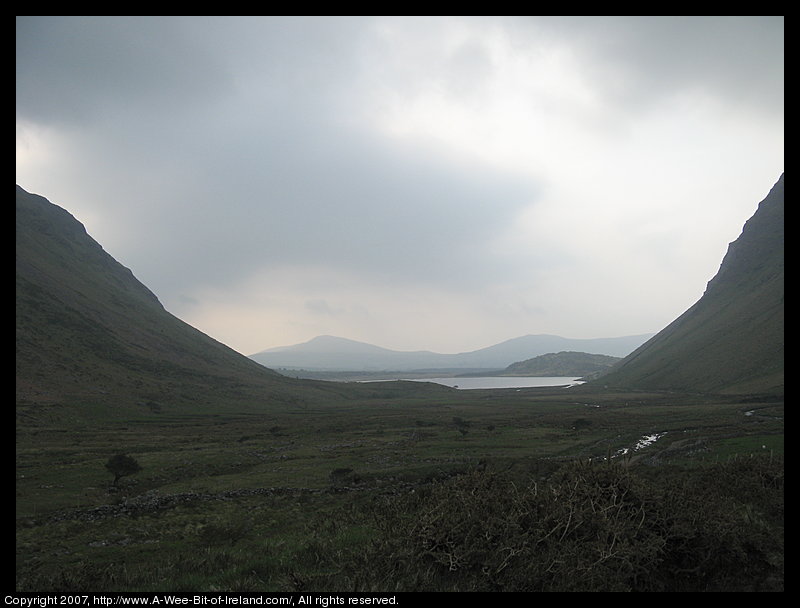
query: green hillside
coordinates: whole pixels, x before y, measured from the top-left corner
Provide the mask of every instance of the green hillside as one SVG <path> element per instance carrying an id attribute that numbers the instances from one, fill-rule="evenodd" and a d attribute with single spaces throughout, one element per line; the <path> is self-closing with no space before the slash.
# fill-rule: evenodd
<path id="1" fill-rule="evenodd" d="M 302 403 L 306 399 L 323 398 L 328 392 L 341 387 L 291 380 L 258 364 L 167 313 L 156 297 L 85 232 L 84 226 L 63 209 L 16 186 L 16 381 L 17 415 L 23 420 L 47 417 L 123 415 L 215 410 L 234 404 L 239 409 L 267 407 L 272 404 Z"/>
<path id="2" fill-rule="evenodd" d="M 784 394 L 784 181 L 783 174 L 744 226 L 741 236 L 730 245 L 717 274 L 709 283 L 700 300 L 668 326 L 622 361 L 612 372 L 597 381 L 610 388 L 634 388 L 736 394 Z"/>
<path id="3" fill-rule="evenodd" d="M 504 376 L 586 376 L 607 370 L 622 359 L 606 355 L 564 351 L 557 353 L 550 353 L 515 363 L 509 366 L 498 375 Z"/>

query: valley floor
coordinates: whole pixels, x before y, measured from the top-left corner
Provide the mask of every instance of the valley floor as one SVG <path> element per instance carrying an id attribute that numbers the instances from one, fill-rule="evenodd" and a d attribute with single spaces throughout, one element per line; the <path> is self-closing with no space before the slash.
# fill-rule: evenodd
<path id="1" fill-rule="evenodd" d="M 196 416 L 168 410 L 88 428 L 64 421 L 27 419 L 17 425 L 16 476 L 16 590 L 21 591 L 185 591 L 641 590 L 781 590 L 783 585 L 783 403 L 782 399 L 551 390 L 398 392 L 375 385 L 368 396 L 355 400 L 265 408 L 263 413 Z M 133 456 L 142 469 L 114 483 L 105 463 L 117 452 Z M 544 564 L 530 558 L 533 550 L 543 560 L 555 535 L 574 556 Z"/>

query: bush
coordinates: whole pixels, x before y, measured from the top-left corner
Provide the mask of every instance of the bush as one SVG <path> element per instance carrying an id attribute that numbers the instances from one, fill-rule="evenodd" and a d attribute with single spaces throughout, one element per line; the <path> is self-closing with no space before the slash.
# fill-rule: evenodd
<path id="1" fill-rule="evenodd" d="M 109 459 L 105 464 L 105 468 L 109 470 L 114 476 L 113 486 L 117 484 L 117 483 L 122 477 L 131 475 L 140 471 L 141 467 L 135 459 L 125 454 L 117 454 Z"/>
<path id="2" fill-rule="evenodd" d="M 402 498 L 387 499 L 374 513 L 379 535 L 359 565 L 354 564 L 348 569 L 370 574 L 359 581 L 364 590 L 505 591 L 630 591 L 781 590 L 783 585 L 782 517 L 778 525 L 760 505 L 739 501 L 740 484 L 724 464 L 704 474 L 683 476 L 664 482 L 634 474 L 632 470 L 616 464 L 579 462 L 564 466 L 545 482 L 523 484 L 505 475 L 486 471 L 470 473 Z M 771 497 L 760 496 L 763 503 L 776 501 L 778 471 L 768 474 L 753 464 L 749 476 L 772 488 Z M 717 479 L 716 485 L 707 484 L 707 476 Z"/>

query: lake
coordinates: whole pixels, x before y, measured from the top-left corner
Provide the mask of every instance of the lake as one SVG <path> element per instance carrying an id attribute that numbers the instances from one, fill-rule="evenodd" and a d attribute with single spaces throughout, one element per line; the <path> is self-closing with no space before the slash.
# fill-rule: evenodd
<path id="1" fill-rule="evenodd" d="M 409 378 L 408 380 L 437 383 L 464 390 L 473 389 L 520 388 L 570 386 L 580 384 L 578 377 L 448 377 L 444 378 Z"/>

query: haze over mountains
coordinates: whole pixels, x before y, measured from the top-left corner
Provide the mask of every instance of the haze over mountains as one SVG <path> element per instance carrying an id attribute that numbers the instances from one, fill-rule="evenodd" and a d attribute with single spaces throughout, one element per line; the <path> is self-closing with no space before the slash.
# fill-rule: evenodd
<path id="1" fill-rule="evenodd" d="M 620 357 L 624 357 L 649 339 L 653 334 L 609 338 L 587 339 L 573 339 L 552 335 L 526 335 L 475 351 L 453 354 L 445 354 L 426 351 L 397 351 L 334 336 L 319 336 L 305 343 L 270 349 L 251 355 L 252 359 L 270 368 L 302 369 L 320 371 L 409 371 L 432 370 L 497 370 L 505 368 L 511 364 L 549 353 L 565 351 L 580 351 Z"/>
<path id="2" fill-rule="evenodd" d="M 730 244 L 719 270 L 698 302 L 656 335 L 632 336 L 600 340 L 573 340 L 550 335 L 525 336 L 472 352 L 449 355 L 426 352 L 399 352 L 324 335 L 303 344 L 267 350 L 250 357 L 267 366 L 324 370 L 386 370 L 405 371 L 427 369 L 500 369 L 541 355 L 569 351 L 625 357 L 596 382 L 610 388 L 745 394 L 755 393 L 784 394 L 784 179 L 783 174 L 744 226 L 741 236 Z"/>
<path id="3" fill-rule="evenodd" d="M 730 245 L 717 274 L 709 283 L 700 300 L 664 329 L 617 365 L 609 374 L 596 381 L 610 388 L 631 388 L 740 394 L 759 393 L 784 394 L 784 176 L 782 175 L 745 225 L 739 238 Z"/>

